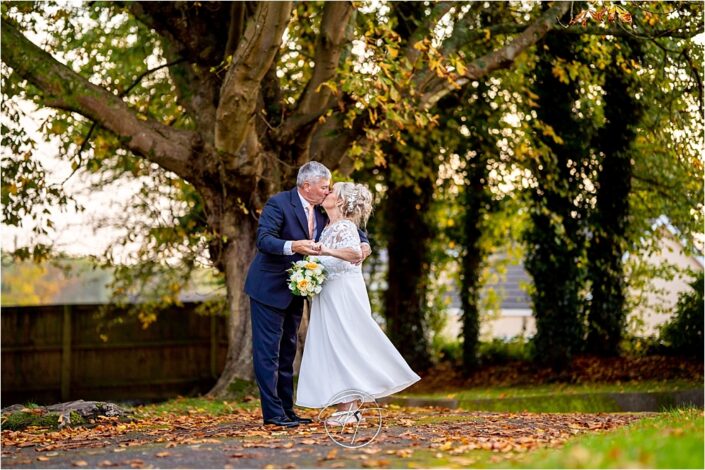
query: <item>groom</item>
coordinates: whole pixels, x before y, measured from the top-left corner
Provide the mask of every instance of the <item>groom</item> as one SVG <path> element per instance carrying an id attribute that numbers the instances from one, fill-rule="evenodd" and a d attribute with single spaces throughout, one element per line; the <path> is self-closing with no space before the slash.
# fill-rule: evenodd
<path id="1" fill-rule="evenodd" d="M 320 254 L 316 242 L 328 221 L 327 216 L 315 207 L 321 203 L 330 192 L 331 173 L 323 164 L 311 160 L 299 169 L 296 187 L 291 190 L 278 193 L 268 200 L 259 218 L 256 240 L 258 252 L 249 269 L 245 285 L 245 293 L 250 296 L 254 370 L 261 397 L 261 404 L 264 423 L 287 427 L 294 427 L 312 420 L 298 417 L 293 410 L 293 364 L 296 352 L 297 334 L 303 311 L 303 298 L 295 296 L 288 290 L 287 271 L 294 261 L 302 260 L 303 256 Z M 368 238 L 360 231 L 362 254 L 360 262 L 371 253 Z"/>

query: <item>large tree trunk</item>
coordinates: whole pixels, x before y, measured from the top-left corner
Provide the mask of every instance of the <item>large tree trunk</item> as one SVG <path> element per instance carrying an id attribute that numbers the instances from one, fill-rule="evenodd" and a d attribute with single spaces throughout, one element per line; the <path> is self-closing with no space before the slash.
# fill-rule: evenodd
<path id="1" fill-rule="evenodd" d="M 237 220 L 237 238 L 227 240 L 223 254 L 227 294 L 228 324 L 228 348 L 225 366 L 218 381 L 209 394 L 216 397 L 228 395 L 228 386 L 237 379 L 253 380 L 251 332 L 251 327 L 249 297 L 244 292 L 245 279 L 251 262 L 256 251 L 255 241 L 256 231 L 256 222 L 250 215 L 242 214 Z"/>
<path id="2" fill-rule="evenodd" d="M 427 282 L 430 265 L 429 244 L 432 237 L 431 228 L 426 218 L 433 194 L 433 184 L 429 178 L 420 178 L 417 183 L 420 191 L 416 192 L 414 186 L 409 186 L 389 178 L 386 198 L 381 215 L 388 241 L 388 261 L 387 289 L 384 295 L 384 311 L 387 327 L 387 333 L 390 339 L 413 368 L 420 371 L 426 370 L 431 364 L 428 343 L 426 323 L 426 308 Z M 403 168 L 406 156 L 401 153 L 398 148 L 394 148 L 388 158 Z"/>

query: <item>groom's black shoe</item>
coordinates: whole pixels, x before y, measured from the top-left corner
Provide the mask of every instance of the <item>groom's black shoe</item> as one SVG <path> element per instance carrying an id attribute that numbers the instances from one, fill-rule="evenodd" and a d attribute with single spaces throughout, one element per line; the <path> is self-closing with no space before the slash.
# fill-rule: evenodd
<path id="1" fill-rule="evenodd" d="M 289 412 L 291 413 L 287 413 L 287 417 L 291 420 L 300 424 L 309 424 L 313 422 L 312 419 L 300 417 L 293 412 Z"/>
<path id="2" fill-rule="evenodd" d="M 264 420 L 264 425 L 275 425 L 288 428 L 298 426 L 299 422 L 291 419 L 288 417 L 284 416 L 282 417 L 277 417 L 269 419 Z"/>

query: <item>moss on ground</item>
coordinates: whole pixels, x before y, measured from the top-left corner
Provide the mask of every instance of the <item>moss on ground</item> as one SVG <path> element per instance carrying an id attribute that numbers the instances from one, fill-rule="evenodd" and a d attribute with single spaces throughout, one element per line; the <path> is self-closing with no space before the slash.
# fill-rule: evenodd
<path id="1" fill-rule="evenodd" d="M 3 416 L 3 421 L 1 427 L 4 430 L 21 430 L 32 426 L 53 429 L 58 429 L 59 421 L 59 414 L 53 414 L 19 411 Z"/>
<path id="2" fill-rule="evenodd" d="M 259 398 L 259 391 L 256 382 L 239 379 L 235 379 L 228 387 L 228 398 L 234 401 L 240 402 L 252 397 Z"/>

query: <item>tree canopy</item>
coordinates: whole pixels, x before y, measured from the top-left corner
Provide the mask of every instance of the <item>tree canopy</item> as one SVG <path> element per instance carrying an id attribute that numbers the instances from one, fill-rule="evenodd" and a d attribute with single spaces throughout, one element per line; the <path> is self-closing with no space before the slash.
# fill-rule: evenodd
<path id="1" fill-rule="evenodd" d="M 20 99 L 32 101 L 35 107 L 55 110 L 41 130 L 62 139 L 61 155 L 78 171 L 100 174 L 99 184 L 126 178 L 144 181 L 142 192 L 130 209 L 142 217 L 127 220 L 136 228 L 126 238 L 143 242 L 139 257 L 149 275 L 161 262 L 180 260 L 175 280 L 186 278 L 190 266 L 203 258 L 224 274 L 230 323 L 228 363 L 215 392 L 223 392 L 234 377 L 250 377 L 248 302 L 243 293 L 244 273 L 255 251 L 254 236 L 258 213 L 271 193 L 293 186 L 296 169 L 310 159 L 321 161 L 342 177 L 362 168 L 385 167 L 406 185 L 414 185 L 426 167 L 408 160 L 399 165 L 384 154 L 385 145 L 415 145 L 408 136 L 423 140 L 438 125 L 444 103 L 472 107 L 472 100 L 459 102 L 456 97 L 504 69 L 530 70 L 548 32 L 562 35 L 557 39 L 589 37 L 593 44 L 609 44 L 613 37 L 637 36 L 653 43 L 648 53 L 662 54 L 668 71 L 675 51 L 693 66 L 683 76 L 684 87 L 700 81 L 699 51 L 683 46 L 703 25 L 695 4 L 632 4 L 514 3 L 503 5 L 503 12 L 484 23 L 477 20 L 492 4 L 444 2 L 411 4 L 404 2 L 94 2 L 79 4 L 2 3 L 3 143 L 11 153 L 3 158 L 3 210 L 6 224 L 19 224 L 24 214 L 44 219 L 48 215 L 36 210 L 40 202 L 68 203 L 63 189 L 46 184 L 41 164 L 33 158 L 31 138 L 22 131 Z M 669 165 L 669 177 L 654 176 L 655 164 L 636 162 L 635 181 L 658 182 L 635 187 L 647 195 L 633 206 L 642 211 L 667 210 L 689 230 L 696 226 L 690 204 L 699 186 L 691 181 L 695 148 L 689 141 L 693 101 L 676 87 L 638 91 L 646 98 L 670 97 L 670 118 L 655 110 L 639 145 L 655 148 L 651 157 L 667 163 L 675 153 L 669 142 L 679 143 L 679 165 Z M 599 54 L 588 63 L 579 64 L 568 55 L 547 68 L 559 81 L 583 78 L 586 68 L 601 68 Z M 665 197 L 651 203 L 650 192 L 671 177 L 672 191 L 688 191 L 688 202 Z M 536 154 L 527 141 L 512 150 L 518 160 L 532 159 Z M 488 96 L 494 96 L 502 83 L 490 82 Z M 156 200 L 173 201 L 168 210 L 160 210 Z M 530 105 L 534 99 L 529 93 L 516 101 Z M 52 228 L 48 221 L 36 225 L 40 232 Z M 645 74 L 668 73 L 653 66 Z M 522 124 L 510 140 L 528 130 Z M 42 257 L 46 246 L 33 252 Z M 663 125 L 675 120 L 677 128 Z"/>

